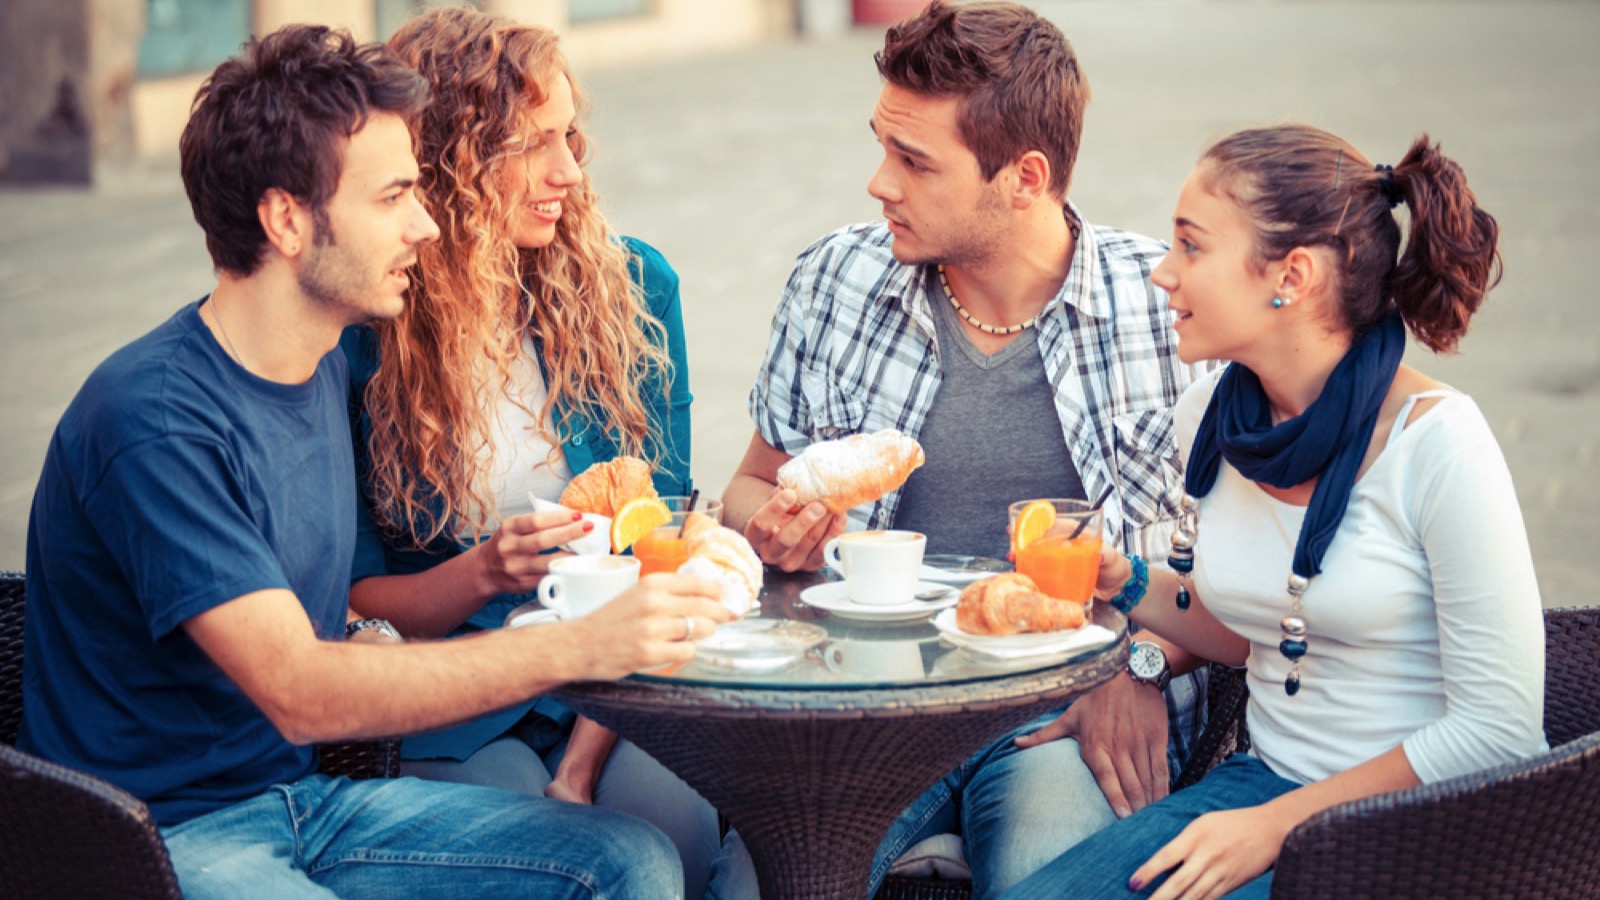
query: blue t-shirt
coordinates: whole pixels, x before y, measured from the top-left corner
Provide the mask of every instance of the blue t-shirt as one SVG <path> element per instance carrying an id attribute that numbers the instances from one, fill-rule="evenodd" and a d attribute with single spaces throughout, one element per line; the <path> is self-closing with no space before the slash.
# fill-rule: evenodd
<path id="1" fill-rule="evenodd" d="M 349 435 L 346 360 L 337 350 L 324 357 L 310 381 L 290 386 L 256 378 L 230 359 L 198 316 L 198 301 L 102 362 L 72 401 L 52 437 L 34 499 L 27 537 L 27 606 L 21 749 L 107 779 L 145 801 L 163 828 L 259 794 L 273 784 L 294 781 L 314 770 L 315 748 L 292 744 L 181 628 L 183 621 L 252 591 L 283 587 L 299 597 L 319 638 L 342 639 L 356 516 L 353 460 Z"/>

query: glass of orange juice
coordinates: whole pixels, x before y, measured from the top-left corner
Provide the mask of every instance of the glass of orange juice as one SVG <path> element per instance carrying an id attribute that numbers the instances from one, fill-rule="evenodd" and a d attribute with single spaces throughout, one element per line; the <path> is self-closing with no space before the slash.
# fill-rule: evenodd
<path id="1" fill-rule="evenodd" d="M 686 540 L 680 536 L 688 512 L 689 496 L 662 496 L 661 500 L 672 513 L 672 520 L 640 538 L 632 547 L 633 555 L 640 560 L 640 576 L 661 572 L 675 572 L 687 559 Z M 722 505 L 720 501 L 700 498 L 696 504 L 694 511 L 711 517 L 720 524 L 722 517 Z"/>
<path id="2" fill-rule="evenodd" d="M 1102 540 L 1103 512 L 1086 501 L 1071 499 L 1024 500 L 1011 504 L 1009 510 L 1016 570 L 1032 579 L 1042 592 L 1054 598 L 1089 603 L 1098 575 Z"/>

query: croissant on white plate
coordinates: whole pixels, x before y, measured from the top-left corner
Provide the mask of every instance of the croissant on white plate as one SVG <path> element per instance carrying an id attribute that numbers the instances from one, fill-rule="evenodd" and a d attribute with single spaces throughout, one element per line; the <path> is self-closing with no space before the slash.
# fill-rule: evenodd
<path id="1" fill-rule="evenodd" d="M 1075 602 L 1053 598 L 1039 591 L 1034 581 L 1026 575 L 1013 572 L 992 576 L 972 583 L 962 591 L 956 609 L 956 624 L 964 633 L 980 635 L 1010 635 L 1019 633 L 1075 630 L 1086 623 L 1085 605 Z"/>
<path id="2" fill-rule="evenodd" d="M 763 583 L 763 564 L 747 540 L 738 531 L 719 525 L 712 517 L 692 512 L 687 515 L 683 531 L 688 559 L 677 571 L 718 581 L 723 587 L 721 601 L 731 612 L 742 616 L 754 609 Z"/>
<path id="3" fill-rule="evenodd" d="M 914 470 L 926 461 L 920 443 L 894 429 L 887 429 L 871 434 L 859 434 L 840 439 L 814 443 L 778 469 L 777 478 L 779 487 L 794 490 L 800 507 L 818 499 L 835 513 L 843 513 L 861 504 L 871 502 L 900 487 Z"/>

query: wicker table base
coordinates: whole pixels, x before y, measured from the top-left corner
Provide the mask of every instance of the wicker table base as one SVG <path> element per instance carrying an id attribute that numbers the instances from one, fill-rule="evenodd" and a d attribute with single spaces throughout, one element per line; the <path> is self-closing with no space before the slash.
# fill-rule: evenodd
<path id="1" fill-rule="evenodd" d="M 634 679 L 616 683 L 575 683 L 556 693 L 572 707 L 631 740 L 684 779 L 724 813 L 750 847 L 765 900 L 788 898 L 858 900 L 865 897 L 873 854 L 894 818 L 928 787 L 999 734 L 1073 698 L 1115 675 L 1126 663 L 1126 642 L 1118 642 L 1091 658 L 1050 670 L 969 682 L 900 689 L 818 690 L 716 687 Z"/>

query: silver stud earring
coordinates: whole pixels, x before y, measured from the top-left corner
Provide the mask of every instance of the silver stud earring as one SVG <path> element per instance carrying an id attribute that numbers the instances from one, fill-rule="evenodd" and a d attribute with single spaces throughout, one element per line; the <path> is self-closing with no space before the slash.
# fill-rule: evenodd
<path id="1" fill-rule="evenodd" d="M 1274 309 L 1280 309 L 1291 305 L 1293 302 L 1292 298 L 1287 296 L 1273 296 L 1271 304 Z"/>

